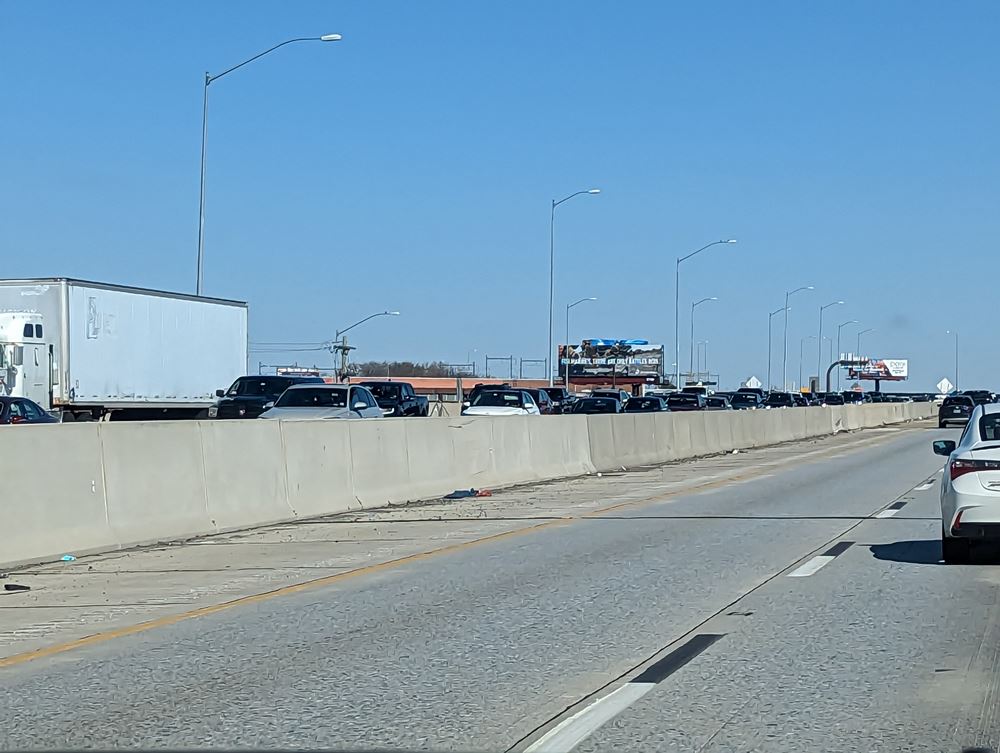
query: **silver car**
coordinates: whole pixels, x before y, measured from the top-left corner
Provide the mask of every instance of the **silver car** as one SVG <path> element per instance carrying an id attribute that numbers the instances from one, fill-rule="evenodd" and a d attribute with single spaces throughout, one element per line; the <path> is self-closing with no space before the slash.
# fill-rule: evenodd
<path id="1" fill-rule="evenodd" d="M 381 418 L 382 412 L 370 391 L 365 387 L 353 385 L 301 384 L 291 386 L 284 391 L 274 404 L 260 415 L 261 419 L 295 420 Z"/>

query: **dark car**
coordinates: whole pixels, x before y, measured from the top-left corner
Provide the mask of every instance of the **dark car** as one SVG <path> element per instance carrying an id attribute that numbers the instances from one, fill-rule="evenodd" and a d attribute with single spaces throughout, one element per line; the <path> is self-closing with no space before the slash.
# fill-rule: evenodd
<path id="1" fill-rule="evenodd" d="M 59 421 L 41 408 L 38 404 L 26 398 L 4 396 L 0 398 L 0 424 L 40 424 L 59 423 Z"/>
<path id="2" fill-rule="evenodd" d="M 845 401 L 843 397 L 840 393 L 827 393 L 823 398 L 823 404 L 830 406 L 840 406 L 845 405 Z"/>
<path id="3" fill-rule="evenodd" d="M 994 402 L 994 396 L 989 390 L 964 390 L 959 394 L 971 397 L 976 405 L 985 404 Z"/>
<path id="4" fill-rule="evenodd" d="M 945 428 L 950 425 L 955 424 L 964 425 L 968 423 L 972 412 L 975 407 L 975 402 L 971 396 L 964 394 L 959 394 L 946 397 L 939 409 L 939 428 Z"/>
<path id="5" fill-rule="evenodd" d="M 324 379 L 320 377 L 298 376 L 258 376 L 241 376 L 226 390 L 216 390 L 219 399 L 214 406 L 210 407 L 208 413 L 209 418 L 228 419 L 244 419 L 256 418 L 290 386 L 297 384 L 324 383 Z"/>
<path id="6" fill-rule="evenodd" d="M 646 396 L 642 397 L 630 397 L 623 408 L 626 413 L 647 412 L 656 412 L 667 411 L 667 406 L 666 402 L 663 398 L 656 396 Z"/>
<path id="7" fill-rule="evenodd" d="M 545 390 L 549 397 L 552 403 L 554 413 L 568 413 L 576 397 L 564 387 L 547 387 Z"/>
<path id="8" fill-rule="evenodd" d="M 534 399 L 542 415 L 554 414 L 556 412 L 551 398 L 547 389 L 525 389 L 522 391 L 529 393 Z"/>
<path id="9" fill-rule="evenodd" d="M 741 387 L 734 393 L 734 397 L 741 394 L 751 394 L 756 395 L 762 404 L 766 398 L 767 394 L 763 388 Z"/>
<path id="10" fill-rule="evenodd" d="M 608 397 L 588 397 L 577 400 L 573 405 L 571 412 L 575 414 L 617 414 L 623 412 L 622 405 L 620 401 L 614 398 Z"/>
<path id="11" fill-rule="evenodd" d="M 368 389 L 374 397 L 384 416 L 402 417 L 406 416 L 427 417 L 429 409 L 429 404 L 427 396 L 418 396 L 409 382 L 367 380 L 359 383 Z"/>
<path id="12" fill-rule="evenodd" d="M 630 393 L 624 390 L 618 389 L 599 389 L 591 391 L 590 395 L 592 397 L 601 397 L 617 399 L 623 406 L 632 396 Z"/>
<path id="13" fill-rule="evenodd" d="M 730 400 L 732 408 L 738 410 L 756 409 L 763 406 L 763 400 L 756 392 L 750 391 L 736 391 Z"/>
<path id="14" fill-rule="evenodd" d="M 796 403 L 791 393 L 785 392 L 770 392 L 764 404 L 765 408 L 781 408 L 796 407 Z"/>
<path id="15" fill-rule="evenodd" d="M 730 401 L 726 396 L 716 393 L 705 398 L 705 410 L 732 410 L 733 407 Z"/>
<path id="16" fill-rule="evenodd" d="M 472 404 L 481 393 L 487 391 L 500 391 L 504 392 L 514 389 L 509 383 L 497 384 L 482 384 L 480 383 L 475 385 L 471 391 L 467 396 L 465 402 L 467 406 Z"/>
<path id="17" fill-rule="evenodd" d="M 801 407 L 807 407 L 809 404 L 809 402 L 805 395 L 801 393 L 791 393 L 794 402 L 796 406 Z"/>
<path id="18" fill-rule="evenodd" d="M 845 404 L 862 404 L 870 401 L 863 392 L 854 390 L 840 392 Z"/>
<path id="19" fill-rule="evenodd" d="M 887 402 L 886 397 L 883 393 L 879 392 L 873 392 L 868 394 L 869 402 L 874 403 L 883 403 Z"/>
<path id="20" fill-rule="evenodd" d="M 705 407 L 705 399 L 704 395 L 697 393 L 685 393 L 674 393 L 668 396 L 667 403 L 668 410 L 674 412 L 703 410 Z"/>

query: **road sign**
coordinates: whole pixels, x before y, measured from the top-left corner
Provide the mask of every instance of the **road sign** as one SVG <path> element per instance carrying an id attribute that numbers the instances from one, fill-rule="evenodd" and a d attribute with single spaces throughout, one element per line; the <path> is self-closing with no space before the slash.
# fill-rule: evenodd
<path id="1" fill-rule="evenodd" d="M 936 386 L 940 394 L 945 394 L 949 393 L 954 389 L 954 385 L 946 378 L 942 378 L 942 380 L 937 383 Z"/>
<path id="2" fill-rule="evenodd" d="M 745 383 L 745 387 L 753 389 L 757 389 L 762 386 L 762 382 L 755 376 L 751 376 Z"/>

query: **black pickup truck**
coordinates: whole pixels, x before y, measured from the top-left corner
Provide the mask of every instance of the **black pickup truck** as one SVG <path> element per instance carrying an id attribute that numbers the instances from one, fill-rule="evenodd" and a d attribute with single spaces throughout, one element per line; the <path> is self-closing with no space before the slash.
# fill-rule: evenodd
<path id="1" fill-rule="evenodd" d="M 416 395 L 411 384 L 405 382 L 383 381 L 364 381 L 359 384 L 368 388 L 373 395 L 384 416 L 411 416 L 426 417 L 428 413 L 428 398 Z"/>
<path id="2" fill-rule="evenodd" d="M 218 398 L 215 405 L 208 409 L 208 417 L 220 419 L 247 419 L 256 418 L 290 386 L 305 383 L 325 383 L 321 377 L 290 376 L 258 376 L 241 376 L 226 390 L 219 389 L 215 392 Z"/>

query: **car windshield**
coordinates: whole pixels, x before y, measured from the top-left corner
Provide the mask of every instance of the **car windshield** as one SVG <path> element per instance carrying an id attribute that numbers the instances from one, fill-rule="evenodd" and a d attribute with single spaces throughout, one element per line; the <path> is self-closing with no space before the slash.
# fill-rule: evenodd
<path id="1" fill-rule="evenodd" d="M 755 404 L 758 402 L 758 398 L 754 395 L 749 393 L 738 393 L 732 397 L 731 402 L 734 404 Z"/>
<path id="2" fill-rule="evenodd" d="M 974 402 L 972 398 L 966 395 L 958 395 L 956 396 L 950 396 L 945 399 L 942 404 L 943 407 L 948 407 L 956 405 L 973 406 Z"/>
<path id="3" fill-rule="evenodd" d="M 399 385 L 389 384 L 366 384 L 366 386 L 376 399 L 398 400 L 400 396 L 400 389 Z"/>
<path id="4" fill-rule="evenodd" d="M 241 377 L 235 381 L 226 393 L 228 397 L 247 397 L 251 396 L 278 397 L 293 381 L 286 377 Z"/>
<path id="5" fill-rule="evenodd" d="M 567 391 L 563 388 L 550 388 L 545 390 L 549 396 L 553 400 L 564 400 L 567 396 Z"/>
<path id="6" fill-rule="evenodd" d="M 826 396 L 825 401 L 827 404 L 834 405 L 839 405 L 844 404 L 844 400 L 842 396 L 838 394 L 833 394 Z"/>
<path id="7" fill-rule="evenodd" d="M 697 395 L 687 394 L 675 394 L 668 397 L 667 400 L 668 405 L 674 407 L 688 405 L 698 405 L 699 403 Z"/>
<path id="8" fill-rule="evenodd" d="M 577 402 L 574 408 L 574 413 L 586 413 L 590 414 L 599 413 L 613 413 L 617 412 L 617 401 L 611 398 L 586 398 Z"/>
<path id="9" fill-rule="evenodd" d="M 657 410 L 660 406 L 659 400 L 655 398 L 632 398 L 627 401 L 626 406 L 626 410 L 630 411 L 653 410 Z"/>
<path id="10" fill-rule="evenodd" d="M 788 403 L 792 402 L 792 395 L 785 393 L 773 393 L 768 396 L 767 401 L 769 403 Z"/>
<path id="11" fill-rule="evenodd" d="M 286 390 L 276 402 L 275 407 L 282 408 L 307 407 L 322 408 L 347 408 L 347 389 L 341 388 L 315 387 L 317 388 L 299 388 Z"/>
<path id="12" fill-rule="evenodd" d="M 724 407 L 727 402 L 725 398 L 717 397 L 707 397 L 706 400 L 706 404 L 713 407 Z"/>
<path id="13" fill-rule="evenodd" d="M 520 393 L 511 391 L 506 392 L 492 391 L 487 391 L 479 394 L 471 404 L 475 407 L 513 407 L 518 408 L 523 407 L 523 400 Z"/>

